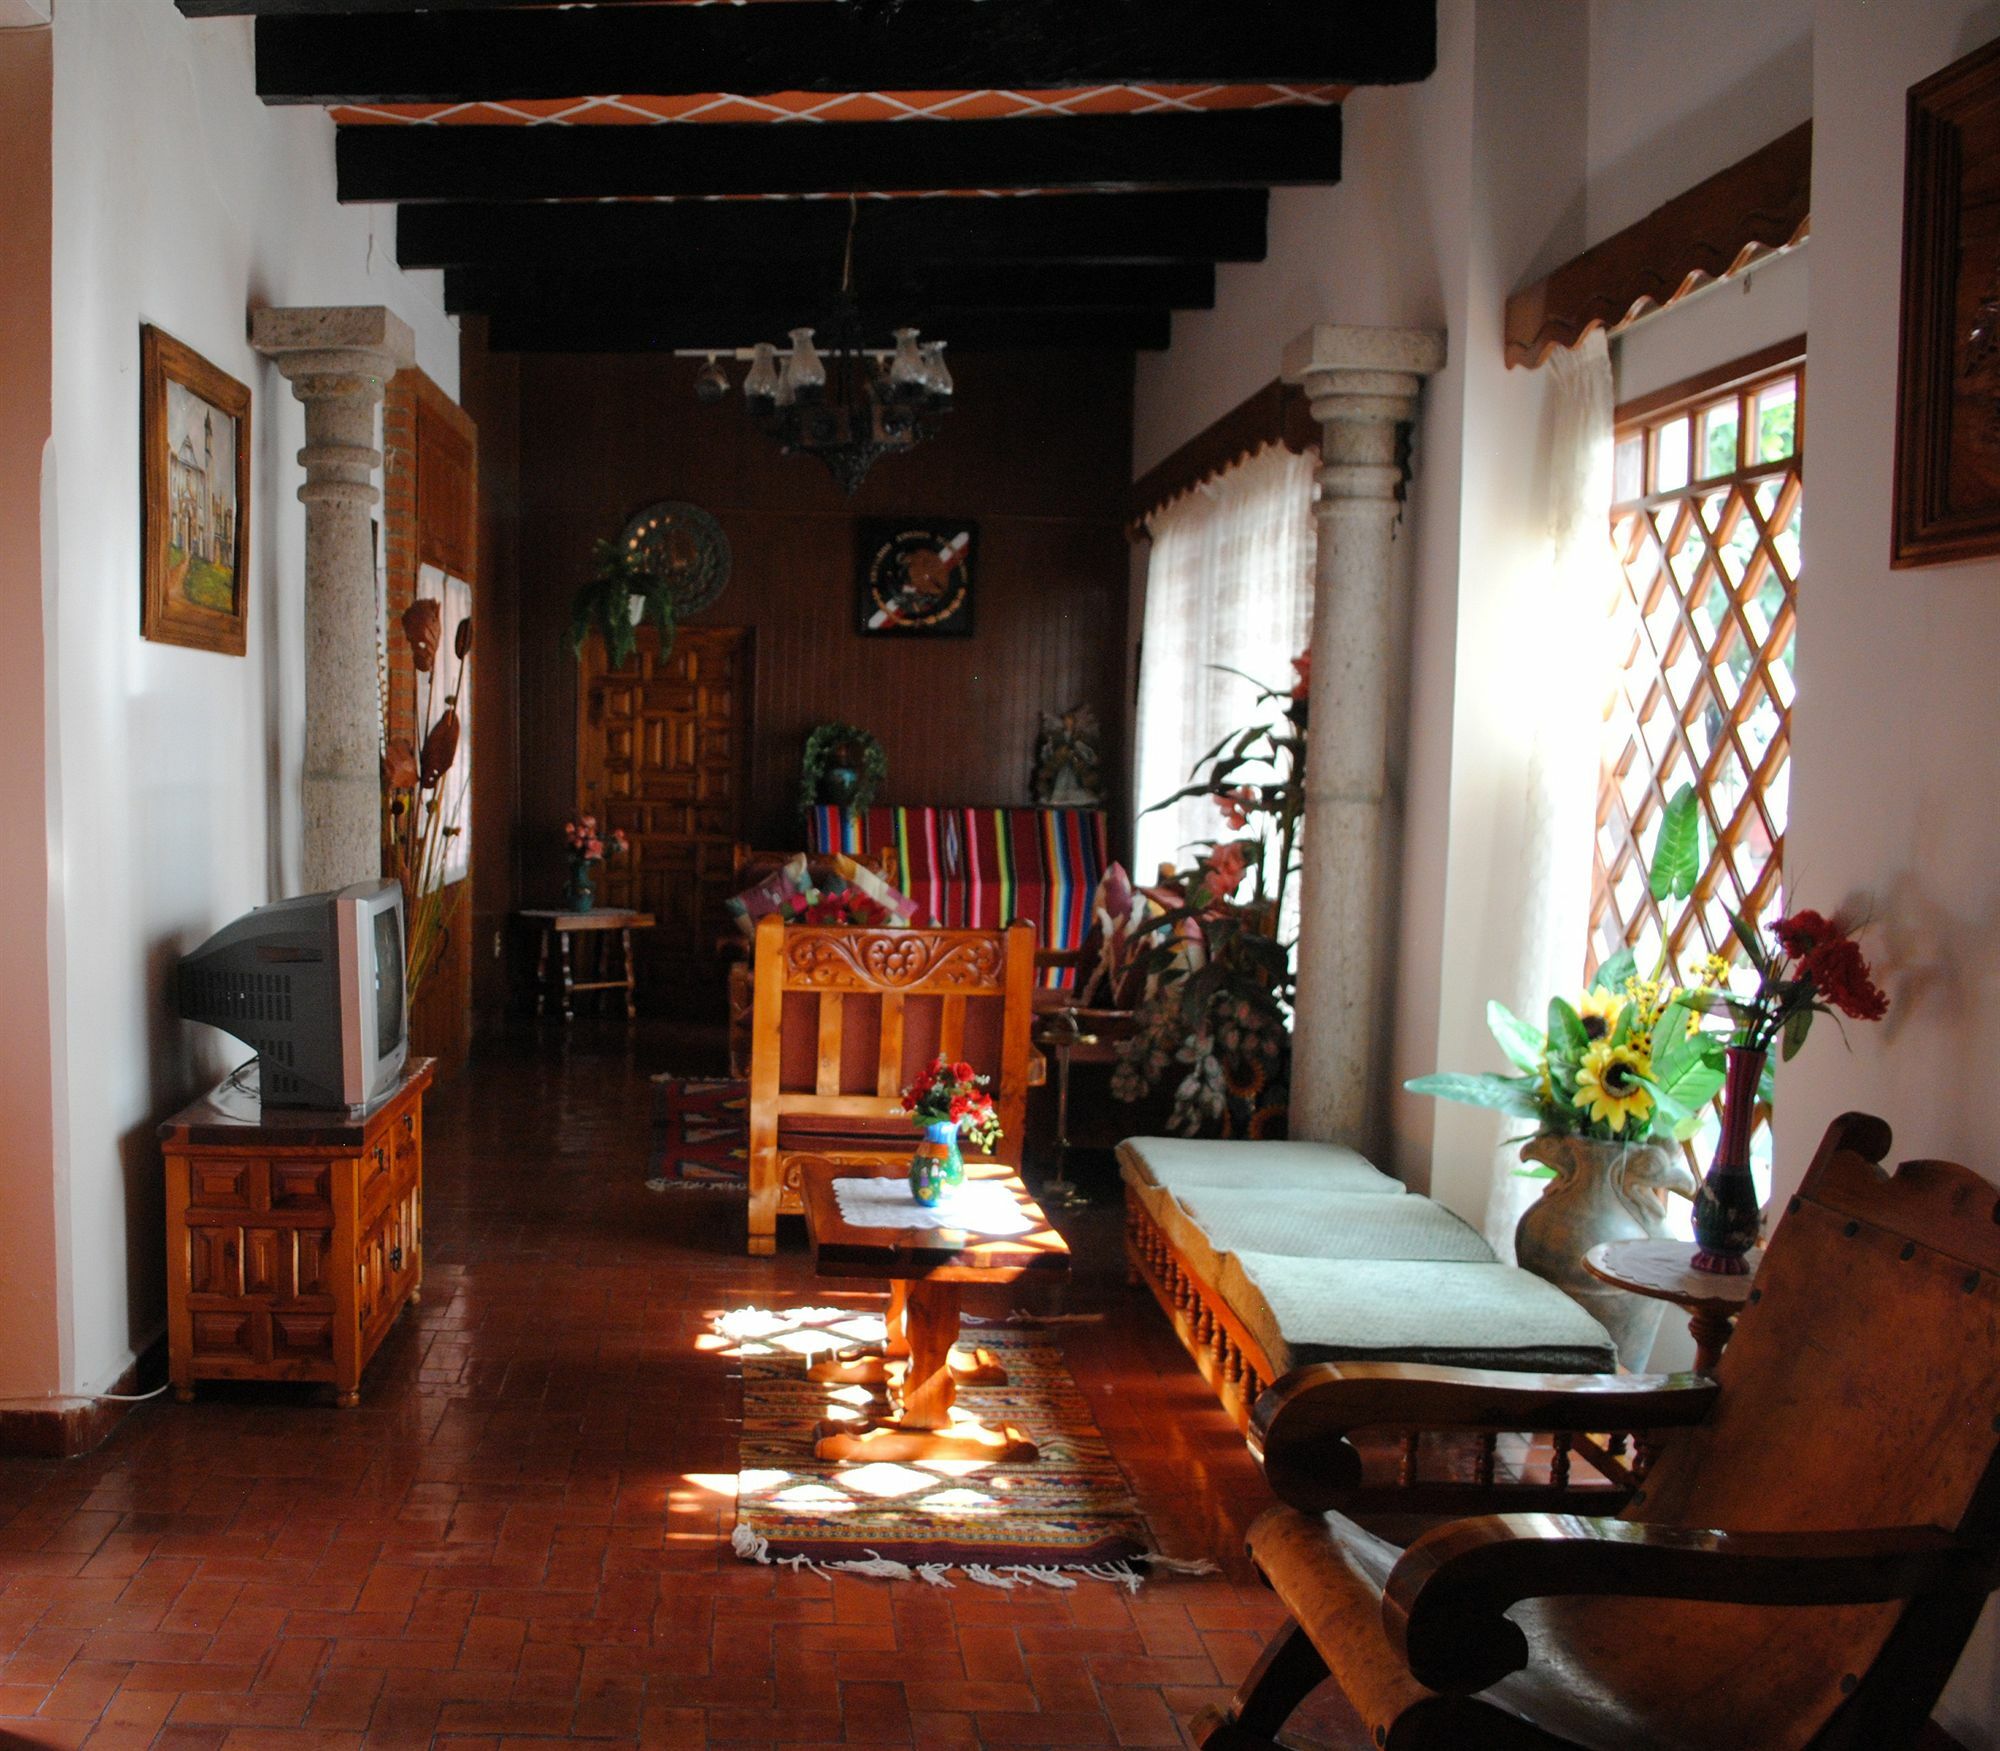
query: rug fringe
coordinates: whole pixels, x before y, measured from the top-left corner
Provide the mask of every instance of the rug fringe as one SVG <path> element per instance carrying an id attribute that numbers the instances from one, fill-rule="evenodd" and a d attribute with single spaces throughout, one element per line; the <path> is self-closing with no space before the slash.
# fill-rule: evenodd
<path id="1" fill-rule="evenodd" d="M 731 1549 L 738 1558 L 758 1564 L 805 1570 L 829 1579 L 840 1573 L 892 1580 L 913 1580 L 936 1587 L 955 1588 L 949 1577 L 954 1567 L 969 1582 L 1007 1592 L 1023 1586 L 1042 1586 L 1058 1590 L 1074 1590 L 1081 1578 L 1116 1584 L 1136 1594 L 1145 1582 L 1145 1566 L 1173 1574 L 1200 1575 L 1218 1572 L 1216 1563 L 1208 1559 L 1178 1559 L 1158 1553 L 1143 1553 L 1115 1562 L 1044 1565 L 1006 1565 L 925 1563 L 911 1566 L 868 1550 L 863 1558 L 827 1560 L 800 1554 L 783 1557 L 773 1555 L 769 1540 L 757 1534 L 748 1524 L 738 1523 L 731 1536 Z"/>

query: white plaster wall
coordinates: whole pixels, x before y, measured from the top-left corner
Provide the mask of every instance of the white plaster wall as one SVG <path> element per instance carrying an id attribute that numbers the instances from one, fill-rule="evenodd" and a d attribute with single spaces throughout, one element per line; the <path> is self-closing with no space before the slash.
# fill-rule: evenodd
<path id="1" fill-rule="evenodd" d="M 1993 654 L 2000 646 L 2000 562 L 1984 561 L 1898 572 L 1888 569 L 1898 328 L 1905 91 L 1912 84 L 2000 34 L 2000 4 L 1906 0 L 1891 8 L 1821 0 L 1815 31 L 1815 134 L 1808 440 L 1811 507 L 1804 535 L 1809 592 L 1802 601 L 1787 880 L 1793 897 L 1821 909 L 1846 903 L 1873 916 L 1865 939 L 1893 1002 L 1884 1024 L 1849 1026 L 1850 1051 L 1830 1027 L 1779 1075 L 1775 1205 L 1794 1188 L 1827 1122 L 1846 1109 L 1876 1111 L 1896 1127 L 1896 1157 L 1946 1157 L 2000 1180 L 1987 1070 L 2000 1056 L 2000 817 L 1993 809 L 2000 713 Z M 1947 1695 L 1940 1720 L 1973 1751 L 2000 1747 L 2000 1627 L 1991 1608 Z"/>
<path id="2" fill-rule="evenodd" d="M 162 1200 L 154 1124 L 244 1054 L 172 1017 L 166 986 L 175 957 L 245 908 L 290 891 L 297 878 L 302 707 L 303 508 L 295 499 L 303 413 L 283 381 L 246 343 L 253 304 L 388 304 L 416 329 L 420 364 L 449 392 L 457 385 L 456 325 L 442 314 L 439 276 L 399 273 L 388 212 L 335 205 L 332 125 L 319 110 L 266 109 L 254 96 L 249 21 L 186 22 L 168 0 L 61 0 L 55 21 L 53 531 L 59 566 L 51 639 L 52 731 L 58 751 L 51 819 L 66 975 L 59 989 L 58 1169 L 70 1210 L 68 1390 L 103 1390 L 164 1325 Z M 159 324 L 254 390 L 249 654 L 235 659 L 140 640 L 139 332 L 143 322 Z"/>
<path id="3" fill-rule="evenodd" d="M 1587 242 L 1594 244 L 1806 120 L 1813 114 L 1812 0 L 1590 0 Z"/>

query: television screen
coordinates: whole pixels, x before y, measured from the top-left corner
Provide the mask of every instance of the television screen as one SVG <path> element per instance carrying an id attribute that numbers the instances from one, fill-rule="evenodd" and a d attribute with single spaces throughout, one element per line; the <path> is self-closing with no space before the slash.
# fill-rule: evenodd
<path id="1" fill-rule="evenodd" d="M 376 1004 L 375 1041 L 394 1042 L 402 1038 L 404 1010 L 404 949 L 401 908 L 377 910 L 373 920 L 373 980 Z"/>

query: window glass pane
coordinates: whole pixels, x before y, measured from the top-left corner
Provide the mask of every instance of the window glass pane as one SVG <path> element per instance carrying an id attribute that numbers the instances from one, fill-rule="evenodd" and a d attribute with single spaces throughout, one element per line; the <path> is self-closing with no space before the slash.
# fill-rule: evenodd
<path id="1" fill-rule="evenodd" d="M 1732 398 L 1705 411 L 1702 416 L 1700 453 L 1702 478 L 1708 478 L 1733 473 L 1738 467 L 1739 404 Z"/>
<path id="2" fill-rule="evenodd" d="M 1794 455 L 1796 447 L 1797 384 L 1795 379 L 1787 378 L 1760 391 L 1756 399 L 1756 460 L 1761 461 L 1776 461 Z"/>
<path id="3" fill-rule="evenodd" d="M 1654 488 L 1656 492 L 1678 490 L 1688 482 L 1690 421 L 1683 415 L 1659 427 L 1654 435 Z"/>
<path id="4" fill-rule="evenodd" d="M 1615 502 L 1621 502 L 1641 496 L 1644 490 L 1645 439 L 1642 432 L 1619 440 L 1614 449 L 1613 497 Z"/>

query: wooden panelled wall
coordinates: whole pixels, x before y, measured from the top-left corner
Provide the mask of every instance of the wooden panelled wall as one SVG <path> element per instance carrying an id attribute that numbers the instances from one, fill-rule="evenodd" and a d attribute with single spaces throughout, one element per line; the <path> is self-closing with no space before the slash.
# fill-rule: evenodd
<path id="1" fill-rule="evenodd" d="M 851 720 L 881 737 L 891 769 L 882 802 L 1025 805 L 1040 713 L 1089 701 L 1107 725 L 1106 772 L 1122 775 L 1128 548 L 1119 522 L 1130 477 L 1132 367 L 1129 356 L 1043 352 L 954 357 L 959 402 L 939 437 L 911 456 L 884 460 L 854 500 L 843 498 L 816 461 L 783 455 L 747 422 L 739 396 L 711 408 L 693 401 L 689 363 L 643 356 L 479 355 L 483 342 L 477 320 L 467 322 L 465 396 L 483 431 L 495 434 L 510 399 L 518 428 L 518 477 L 508 480 L 495 442 L 482 459 L 489 537 L 518 542 L 518 797 L 481 790 L 481 811 L 513 810 L 511 821 L 481 820 L 482 847 L 504 830 L 517 849 L 513 904 L 549 904 L 563 879 L 557 831 L 574 802 L 576 666 L 563 643 L 572 591 L 587 576 L 592 542 L 616 536 L 631 512 L 660 498 L 690 501 L 717 515 L 733 546 L 733 581 L 704 621 L 753 628 L 756 678 L 748 836 L 767 846 L 797 842 L 796 780 L 804 737 L 817 721 Z M 894 515 L 972 518 L 980 525 L 974 637 L 901 642 L 858 637 L 853 628 L 858 519 Z"/>

